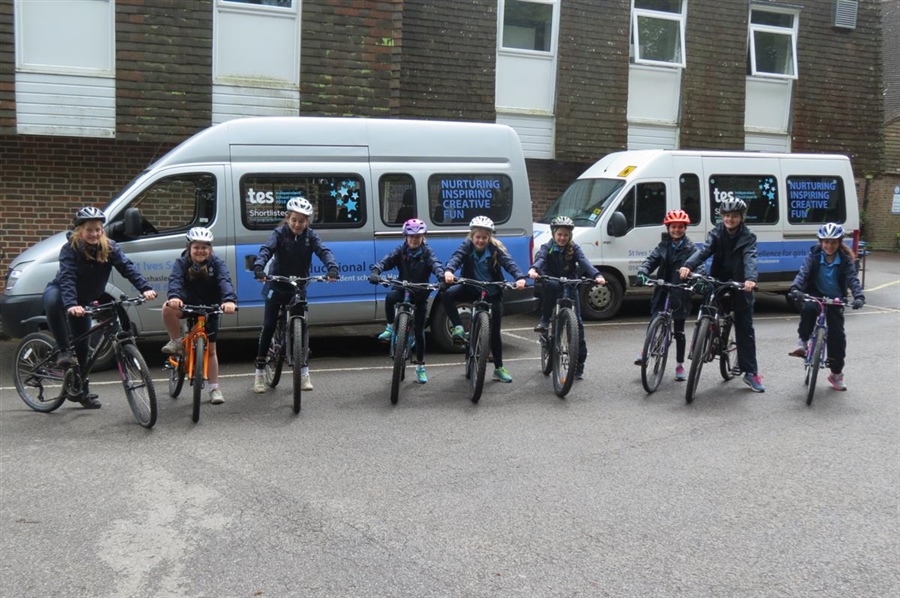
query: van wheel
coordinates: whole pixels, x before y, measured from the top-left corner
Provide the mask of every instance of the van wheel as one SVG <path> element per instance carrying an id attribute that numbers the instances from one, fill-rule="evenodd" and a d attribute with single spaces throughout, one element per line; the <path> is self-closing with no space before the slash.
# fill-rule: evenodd
<path id="1" fill-rule="evenodd" d="M 613 318 L 621 308 L 624 293 L 621 282 L 612 274 L 605 275 L 607 282 L 606 286 L 595 285 L 582 287 L 581 294 L 581 306 L 583 317 L 592 320 L 607 320 Z"/>
<path id="2" fill-rule="evenodd" d="M 430 328 L 430 339 L 440 351 L 447 353 L 461 353 L 465 350 L 464 345 L 454 343 L 451 336 L 451 332 L 452 326 L 441 303 L 437 301 L 432 310 Z M 467 328 L 468 313 L 462 312 L 467 305 L 461 302 L 458 306 L 463 324 L 464 328 Z"/>

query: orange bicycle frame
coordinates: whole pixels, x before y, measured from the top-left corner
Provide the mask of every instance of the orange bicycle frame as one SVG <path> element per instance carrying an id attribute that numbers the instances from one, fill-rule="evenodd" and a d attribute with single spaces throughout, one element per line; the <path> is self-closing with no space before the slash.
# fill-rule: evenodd
<path id="1" fill-rule="evenodd" d="M 191 380 L 193 379 L 194 369 L 197 364 L 197 357 L 194 351 L 194 344 L 197 337 L 202 337 L 206 340 L 204 353 L 202 357 L 203 379 L 208 380 L 209 352 L 209 340 L 207 336 L 205 328 L 206 324 L 206 316 L 200 315 L 193 326 L 183 338 L 184 353 L 183 362 L 185 366 L 185 375 Z M 177 368 L 178 364 L 177 360 L 174 356 L 170 356 L 168 362 L 173 368 Z"/>

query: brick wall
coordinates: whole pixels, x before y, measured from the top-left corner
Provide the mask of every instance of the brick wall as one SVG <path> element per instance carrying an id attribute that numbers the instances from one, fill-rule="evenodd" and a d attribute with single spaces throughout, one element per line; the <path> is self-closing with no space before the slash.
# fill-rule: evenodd
<path id="1" fill-rule="evenodd" d="M 900 186 L 900 174 L 883 175 L 871 180 L 867 191 L 863 182 L 857 186 L 861 205 L 865 202 L 864 197 L 867 193 L 868 198 L 863 229 L 863 239 L 868 242 L 871 248 L 876 249 L 896 250 L 900 248 L 900 240 L 897 236 L 900 232 L 900 215 L 892 213 L 892 206 L 894 190 Z"/>
<path id="2" fill-rule="evenodd" d="M 13 0 L 0 0 L 0 135 L 10 135 L 15 133 L 15 62 L 13 16 Z"/>
<path id="3" fill-rule="evenodd" d="M 495 95 L 497 2 L 493 0 L 455 0 L 451 2 L 434 2 L 430 0 L 406 0 L 403 4 L 403 29 L 398 106 L 394 114 L 402 118 L 416 118 L 492 122 L 496 119 L 494 100 Z"/>
<path id="4" fill-rule="evenodd" d="M 398 24 L 404 0 L 305 0 L 302 4 L 301 69 L 300 78 L 301 114 L 321 116 L 388 116 L 391 110 L 392 82 L 397 75 L 395 66 L 400 39 Z"/>
<path id="5" fill-rule="evenodd" d="M 601 11 L 596 0 L 567 0 L 561 3 L 557 89 L 556 126 L 556 158 L 565 161 L 592 163 L 607 153 L 625 149 L 627 140 L 627 94 L 630 8 L 628 2 L 605 2 Z"/>
<path id="6" fill-rule="evenodd" d="M 212 76 L 212 0 L 194 0 L 188 3 L 177 0 L 116 0 L 116 98 L 117 110 L 116 137 L 120 140 L 174 142 L 182 140 L 211 124 Z"/>
<path id="7" fill-rule="evenodd" d="M 711 6 L 707 3 L 688 2 L 686 39 L 687 68 L 683 72 L 682 85 L 680 147 L 684 149 L 717 149 L 744 150 L 745 78 L 746 74 L 748 10 L 746 0 L 719 0 L 715 5 L 715 18 L 709 18 Z"/>
<path id="8" fill-rule="evenodd" d="M 591 164 L 576 162 L 562 162 L 546 160 L 526 160 L 532 201 L 533 220 L 538 220 L 569 185 L 588 168 Z"/>

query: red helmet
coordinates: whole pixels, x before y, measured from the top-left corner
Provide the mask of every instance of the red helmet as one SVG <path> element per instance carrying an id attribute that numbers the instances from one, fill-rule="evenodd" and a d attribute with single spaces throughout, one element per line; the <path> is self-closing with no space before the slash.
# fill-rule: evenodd
<path id="1" fill-rule="evenodd" d="M 685 211 L 680 209 L 676 209 L 671 211 L 667 213 L 664 219 L 663 224 L 668 226 L 670 224 L 677 223 L 681 223 L 687 226 L 690 224 L 690 217 Z"/>

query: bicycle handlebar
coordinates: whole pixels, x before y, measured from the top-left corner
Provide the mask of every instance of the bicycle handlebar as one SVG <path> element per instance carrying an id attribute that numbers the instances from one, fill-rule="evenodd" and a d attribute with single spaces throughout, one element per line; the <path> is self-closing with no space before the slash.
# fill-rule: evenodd
<path id="1" fill-rule="evenodd" d="M 802 296 L 795 296 L 796 298 L 801 299 L 806 302 L 812 302 L 825 305 L 843 306 L 847 306 L 849 305 L 847 301 L 839 298 L 817 297 L 803 293 Z"/>
<path id="2" fill-rule="evenodd" d="M 301 283 L 308 282 L 325 282 L 329 280 L 326 276 L 318 276 L 302 277 L 292 276 L 270 275 L 267 274 L 265 278 L 261 280 L 268 281 L 281 282 L 290 284 L 296 287 Z"/>
<path id="3" fill-rule="evenodd" d="M 692 289 L 696 284 L 688 282 L 684 283 L 671 283 L 662 279 L 649 279 L 644 282 L 643 286 L 646 286 L 650 287 L 657 286 L 675 288 L 686 290 Z"/>
<path id="4" fill-rule="evenodd" d="M 512 289 L 516 288 L 515 284 L 507 281 L 484 281 L 473 279 L 460 277 L 456 277 L 452 284 L 460 284 L 479 287 L 486 290 L 487 287 L 492 286 L 496 286 L 501 288 Z"/>
<path id="5" fill-rule="evenodd" d="M 128 297 L 122 295 L 119 300 L 114 300 L 104 304 L 94 304 L 83 307 L 86 315 L 92 315 L 96 313 L 112 309 L 118 305 L 127 305 L 132 306 L 139 305 L 148 300 L 142 296 Z"/>
<path id="6" fill-rule="evenodd" d="M 584 284 L 596 284 L 595 279 L 581 277 L 577 278 L 557 277 L 546 275 L 540 275 L 534 280 L 557 282 L 564 285 L 577 286 Z"/>
<path id="7" fill-rule="evenodd" d="M 379 278 L 379 284 L 386 287 L 392 286 L 397 287 L 432 291 L 439 288 L 439 284 L 427 283 L 415 283 L 394 278 Z"/>
<path id="8" fill-rule="evenodd" d="M 225 313 L 221 306 L 222 305 L 191 305 L 183 304 L 181 308 L 182 313 L 186 315 L 200 315 L 207 316 L 221 314 Z M 235 312 L 238 311 L 238 307 L 235 307 Z"/>
<path id="9" fill-rule="evenodd" d="M 731 287 L 740 290 L 744 290 L 744 284 L 740 282 L 730 281 L 722 281 L 710 276 L 697 273 L 691 273 L 688 278 L 702 281 L 715 287 Z"/>

